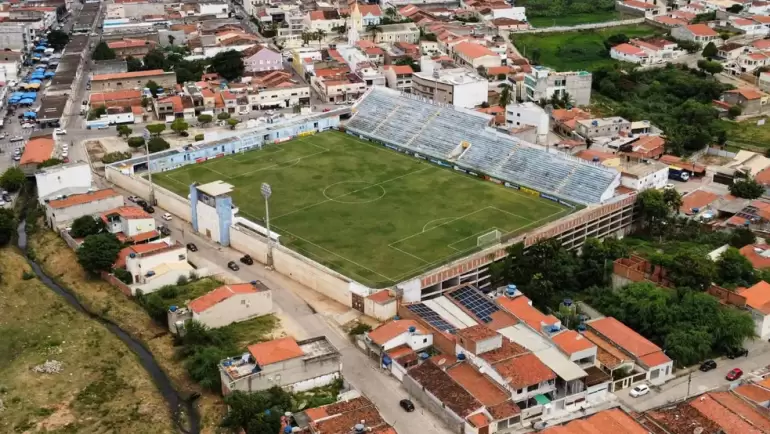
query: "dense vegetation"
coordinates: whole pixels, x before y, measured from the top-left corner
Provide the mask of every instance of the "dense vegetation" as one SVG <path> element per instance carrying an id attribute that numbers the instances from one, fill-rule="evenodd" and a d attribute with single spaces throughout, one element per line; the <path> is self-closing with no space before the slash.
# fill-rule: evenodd
<path id="1" fill-rule="evenodd" d="M 520 0 L 516 2 L 516 6 L 526 7 L 527 17 L 554 17 L 567 16 L 577 14 L 588 14 L 615 10 L 615 2 L 611 0 L 600 0 L 596 1 L 588 0 Z"/>
<path id="2" fill-rule="evenodd" d="M 712 107 L 711 102 L 718 99 L 722 93 L 731 87 L 721 83 L 708 74 L 682 66 L 669 65 L 663 68 L 646 70 L 623 70 L 617 66 L 601 67 L 593 73 L 593 89 L 604 97 L 612 101 L 613 114 L 632 120 L 649 120 L 666 132 L 668 150 L 677 154 L 683 154 L 699 150 L 714 142 L 722 144 L 727 140 L 725 130 L 717 118 L 717 111 Z"/>

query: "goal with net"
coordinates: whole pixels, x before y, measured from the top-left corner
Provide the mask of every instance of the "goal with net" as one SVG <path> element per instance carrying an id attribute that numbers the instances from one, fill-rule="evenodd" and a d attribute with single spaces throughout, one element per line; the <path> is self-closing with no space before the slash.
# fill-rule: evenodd
<path id="1" fill-rule="evenodd" d="M 481 235 L 477 237 L 477 246 L 492 244 L 498 242 L 503 234 L 498 230 L 496 229 Z"/>

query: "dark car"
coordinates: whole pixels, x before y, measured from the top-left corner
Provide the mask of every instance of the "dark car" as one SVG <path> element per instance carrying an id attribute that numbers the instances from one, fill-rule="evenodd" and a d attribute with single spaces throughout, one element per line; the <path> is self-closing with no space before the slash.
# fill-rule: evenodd
<path id="1" fill-rule="evenodd" d="M 186 131 L 182 131 L 181 133 L 180 131 L 180 136 L 183 137 L 188 137 L 189 135 L 190 134 Z"/>
<path id="2" fill-rule="evenodd" d="M 148 205 L 144 206 L 143 205 L 143 210 L 148 213 L 151 214 L 155 212 L 154 208 L 152 206 Z"/>
<path id="3" fill-rule="evenodd" d="M 146 207 L 148 204 L 145 200 L 137 198 L 135 202 L 138 206 L 142 207 Z"/>
<path id="4" fill-rule="evenodd" d="M 739 368 L 735 368 L 728 372 L 728 373 L 725 378 L 729 381 L 734 381 L 738 379 L 743 375 L 743 371 Z"/>
<path id="5" fill-rule="evenodd" d="M 186 246 L 188 250 L 189 250 L 193 252 L 199 251 L 196 245 L 192 243 L 188 243 Z"/>
<path id="6" fill-rule="evenodd" d="M 164 236 L 168 236 L 171 235 L 171 231 L 167 226 L 163 225 L 158 228 L 160 233 Z"/>
<path id="7" fill-rule="evenodd" d="M 744 348 L 737 348 L 735 349 L 730 349 L 727 353 L 727 357 L 730 359 L 734 359 L 742 356 L 747 357 L 748 355 L 748 350 Z"/>
<path id="8" fill-rule="evenodd" d="M 238 271 L 239 270 L 239 266 L 238 265 L 235 261 L 229 261 L 227 265 L 228 268 L 234 271 Z"/>
<path id="9" fill-rule="evenodd" d="M 412 401 L 408 399 L 403 399 L 401 400 L 400 400 L 399 404 L 405 411 L 410 412 L 414 411 L 415 407 Z"/>
<path id="10" fill-rule="evenodd" d="M 705 360 L 700 366 L 699 370 L 703 372 L 706 372 L 714 369 L 717 368 L 717 363 L 713 360 Z"/>
<path id="11" fill-rule="evenodd" d="M 254 262 L 252 258 L 247 254 L 240 258 L 240 262 L 241 262 L 247 265 L 252 265 Z"/>

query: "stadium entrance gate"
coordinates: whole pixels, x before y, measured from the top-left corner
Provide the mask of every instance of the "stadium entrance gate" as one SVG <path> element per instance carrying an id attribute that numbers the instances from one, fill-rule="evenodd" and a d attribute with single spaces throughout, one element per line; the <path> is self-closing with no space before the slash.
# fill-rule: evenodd
<path id="1" fill-rule="evenodd" d="M 352 299 L 352 307 L 357 310 L 358 310 L 363 313 L 365 308 L 364 307 L 364 300 L 363 296 L 360 295 L 355 293 L 351 293 Z"/>

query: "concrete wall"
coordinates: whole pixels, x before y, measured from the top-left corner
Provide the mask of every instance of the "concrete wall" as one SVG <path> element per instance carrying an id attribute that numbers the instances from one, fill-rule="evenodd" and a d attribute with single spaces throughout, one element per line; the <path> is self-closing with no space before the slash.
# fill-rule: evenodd
<path id="1" fill-rule="evenodd" d="M 559 26 L 512 31 L 511 34 L 536 33 L 557 33 L 581 30 L 597 29 L 637 24 L 645 23 L 645 17 L 640 18 L 636 18 L 624 20 L 620 20 L 598 23 L 584 24 L 572 26 Z"/>
<path id="2" fill-rule="evenodd" d="M 461 434 L 463 434 L 464 420 L 457 415 L 436 397 L 426 390 L 410 376 L 406 374 L 403 378 L 402 384 L 410 397 L 415 399 L 444 422 L 451 432 Z"/>
<path id="3" fill-rule="evenodd" d="M 339 375 L 341 371 L 341 356 L 337 353 L 326 356 L 305 361 L 300 357 L 262 367 L 262 371 L 258 374 L 238 379 L 232 383 L 231 391 L 239 390 L 249 392 L 269 389 L 274 386 L 288 386 L 307 381 L 332 375 Z M 222 377 L 223 384 L 228 384 L 228 378 Z"/>
<path id="4" fill-rule="evenodd" d="M 107 180 L 118 186 L 131 192 L 145 199 L 149 198 L 149 194 L 150 190 L 148 181 L 140 177 L 130 176 L 123 173 L 118 169 L 111 166 L 106 166 L 105 171 Z M 155 196 L 158 206 L 179 217 L 186 221 L 191 221 L 191 213 L 189 201 L 170 191 L 156 185 L 155 188 Z"/>
<path id="5" fill-rule="evenodd" d="M 389 302 L 382 304 L 377 303 L 369 299 L 364 299 L 364 313 L 367 315 L 382 321 L 389 319 L 396 315 L 397 309 L 397 304 L 395 299 L 393 299 Z"/>
<path id="6" fill-rule="evenodd" d="M 202 323 L 211 328 L 215 328 L 222 327 L 235 322 L 244 321 L 259 316 L 266 315 L 272 311 L 272 295 L 271 291 L 261 291 L 256 293 L 246 294 L 238 294 L 231 297 L 200 313 L 193 313 L 193 319 Z"/>
<path id="7" fill-rule="evenodd" d="M 335 372 L 333 373 L 324 375 L 292 384 L 284 388 L 294 392 L 298 392 L 305 391 L 319 387 L 323 387 L 332 383 L 337 379 L 342 377 L 340 372 Z"/>

